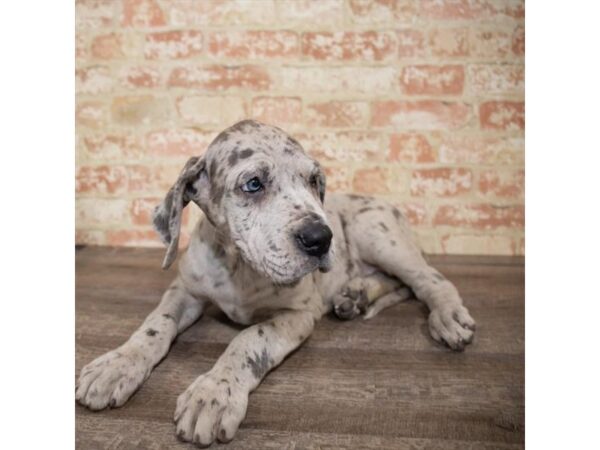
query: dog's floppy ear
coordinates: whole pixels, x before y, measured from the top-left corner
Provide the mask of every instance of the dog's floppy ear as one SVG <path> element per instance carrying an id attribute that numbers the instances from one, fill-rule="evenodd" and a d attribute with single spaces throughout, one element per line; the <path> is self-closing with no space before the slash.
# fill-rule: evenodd
<path id="1" fill-rule="evenodd" d="M 205 167 L 204 158 L 192 157 L 187 161 L 178 178 L 167 194 L 163 201 L 153 210 L 153 224 L 161 239 L 167 246 L 167 250 L 162 265 L 162 269 L 167 269 L 175 259 L 177 254 L 180 231 L 182 212 L 189 202 L 196 199 L 198 193 L 196 183 Z"/>

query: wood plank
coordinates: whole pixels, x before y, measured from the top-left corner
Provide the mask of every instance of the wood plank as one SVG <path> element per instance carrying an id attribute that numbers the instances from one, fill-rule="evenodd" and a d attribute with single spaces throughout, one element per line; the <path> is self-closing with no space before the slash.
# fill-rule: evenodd
<path id="1" fill-rule="evenodd" d="M 409 301 L 385 311 L 370 321 L 342 322 L 332 317 L 324 317 L 307 343 L 271 373 L 251 397 L 247 416 L 236 438 L 227 448 L 449 448 L 524 448 L 524 268 L 522 258 L 434 256 L 428 259 L 457 285 L 478 324 L 477 338 L 464 353 L 454 353 L 438 345 L 429 337 L 426 324 L 427 310 L 419 302 Z M 178 337 L 169 355 L 156 369 L 144 385 L 123 408 L 95 413 L 76 406 L 76 440 L 79 448 L 194 448 L 175 440 L 172 418 L 176 398 L 198 375 L 208 370 L 240 328 L 211 307 L 202 319 Z M 120 249 L 87 247 L 76 251 L 76 372 L 95 357 L 121 344 L 155 306 L 176 271 L 162 272 L 159 267 L 162 249 Z"/>

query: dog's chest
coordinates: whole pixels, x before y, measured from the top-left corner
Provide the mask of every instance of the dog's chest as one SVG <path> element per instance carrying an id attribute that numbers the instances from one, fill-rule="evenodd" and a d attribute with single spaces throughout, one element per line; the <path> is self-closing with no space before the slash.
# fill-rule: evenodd
<path id="1" fill-rule="evenodd" d="M 257 279 L 256 273 L 248 274 L 239 273 L 230 278 L 220 289 L 215 289 L 210 293 L 210 297 L 231 320 L 243 324 L 250 324 L 269 318 L 276 312 L 285 309 L 301 310 L 311 307 L 314 300 L 314 292 L 311 292 L 313 283 L 310 277 L 305 278 L 297 285 L 293 287 L 285 287 L 275 286 L 267 280 Z"/>

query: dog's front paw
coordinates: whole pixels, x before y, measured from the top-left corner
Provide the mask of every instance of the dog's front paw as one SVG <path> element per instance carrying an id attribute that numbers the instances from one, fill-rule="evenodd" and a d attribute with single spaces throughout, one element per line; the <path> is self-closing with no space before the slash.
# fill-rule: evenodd
<path id="1" fill-rule="evenodd" d="M 108 407 L 118 407 L 123 405 L 149 375 L 151 368 L 140 354 L 126 347 L 122 347 L 104 354 L 84 367 L 81 372 L 76 391 L 76 400 L 81 404 L 93 410 L 100 410 Z"/>
<path id="2" fill-rule="evenodd" d="M 452 350 L 462 351 L 466 345 L 471 343 L 474 335 L 475 326 L 475 322 L 465 307 L 459 304 L 454 305 L 446 305 L 433 309 L 429 316 L 429 329 L 432 337 L 438 342 L 447 344 Z"/>
<path id="3" fill-rule="evenodd" d="M 174 418 L 177 428 L 177 435 L 179 439 L 195 443 L 200 446 L 208 446 L 217 439 L 221 442 L 229 442 L 234 436 L 246 413 L 248 398 L 248 392 L 229 377 L 224 377 L 208 372 L 194 381 L 178 399 Z"/>

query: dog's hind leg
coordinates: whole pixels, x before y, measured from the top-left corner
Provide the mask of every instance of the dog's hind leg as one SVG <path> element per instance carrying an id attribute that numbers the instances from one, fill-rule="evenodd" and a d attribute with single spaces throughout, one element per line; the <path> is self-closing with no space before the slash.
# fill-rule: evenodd
<path id="1" fill-rule="evenodd" d="M 474 335 L 475 323 L 466 308 L 455 286 L 438 271 L 427 263 L 412 236 L 405 221 L 399 212 L 389 205 L 374 202 L 369 209 L 355 217 L 355 220 L 348 225 L 346 230 L 349 237 L 355 244 L 362 261 L 378 268 L 383 272 L 397 278 L 408 285 L 418 299 L 424 302 L 430 310 L 428 322 L 431 336 L 437 341 L 445 343 L 454 350 L 461 350 L 470 343 Z"/>
<path id="2" fill-rule="evenodd" d="M 76 400 L 83 405 L 93 410 L 122 406 L 149 376 L 152 370 L 167 353 L 174 338 L 199 318 L 204 308 L 205 301 L 191 295 L 178 277 L 164 294 L 160 304 L 146 319 L 140 328 L 121 346 L 97 358 L 82 369 L 77 385 Z"/>

